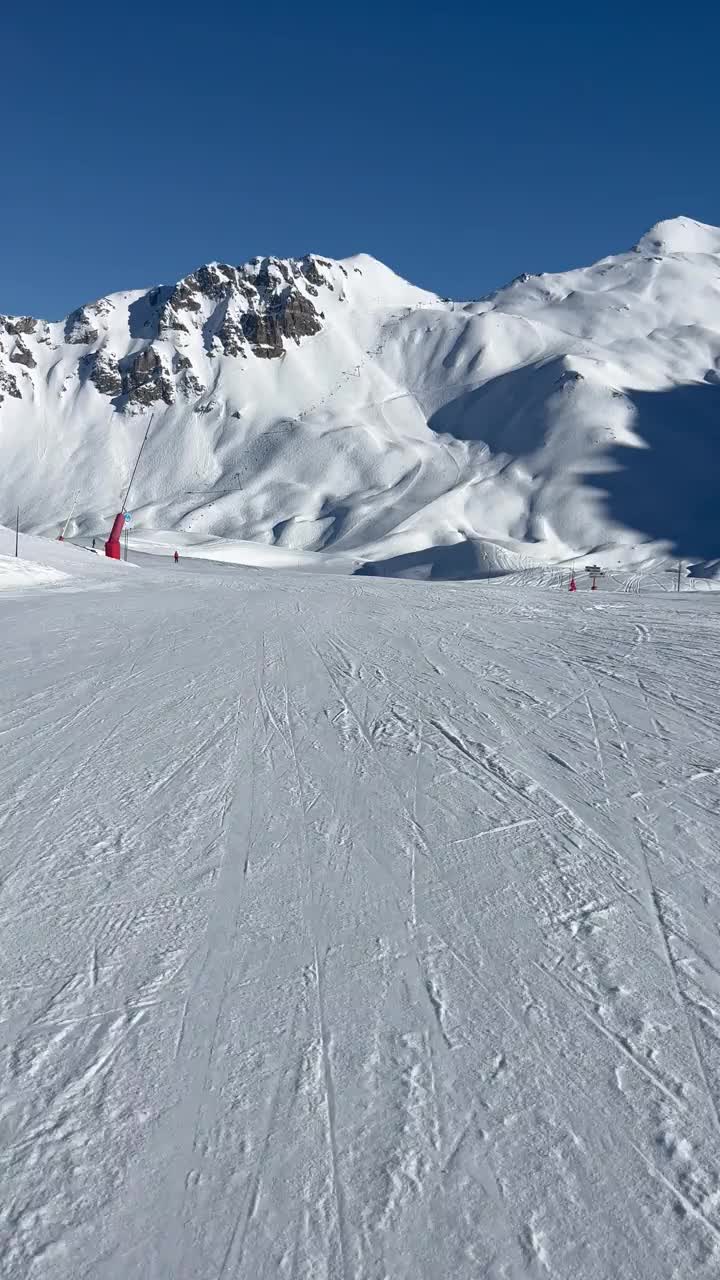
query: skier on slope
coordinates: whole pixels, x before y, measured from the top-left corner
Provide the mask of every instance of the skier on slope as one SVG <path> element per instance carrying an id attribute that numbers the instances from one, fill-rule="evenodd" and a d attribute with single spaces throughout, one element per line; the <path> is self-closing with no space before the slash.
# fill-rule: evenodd
<path id="1" fill-rule="evenodd" d="M 179 560 L 179 555 L 177 550 L 175 550 L 174 555 L 174 562 L 177 564 Z"/>

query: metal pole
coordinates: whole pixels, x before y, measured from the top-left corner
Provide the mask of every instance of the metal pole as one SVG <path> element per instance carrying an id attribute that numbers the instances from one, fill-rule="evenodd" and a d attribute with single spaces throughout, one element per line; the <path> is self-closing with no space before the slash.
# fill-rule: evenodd
<path id="1" fill-rule="evenodd" d="M 678 561 L 678 568 L 677 589 L 679 593 L 681 590 L 681 579 L 682 565 L 682 561 Z"/>
<path id="2" fill-rule="evenodd" d="M 79 491 L 76 491 L 74 495 L 70 514 L 67 519 L 58 540 L 64 541 L 67 530 L 77 504 L 79 496 Z"/>
<path id="3" fill-rule="evenodd" d="M 154 416 L 154 412 L 150 418 L 146 432 L 137 457 L 122 507 L 123 512 L 127 509 L 127 505 L 130 491 L 137 470 L 141 455 L 145 446 Z"/>
<path id="4" fill-rule="evenodd" d="M 19 505 L 16 512 L 16 528 L 15 551 L 15 557 L 18 557 L 19 530 Z"/>

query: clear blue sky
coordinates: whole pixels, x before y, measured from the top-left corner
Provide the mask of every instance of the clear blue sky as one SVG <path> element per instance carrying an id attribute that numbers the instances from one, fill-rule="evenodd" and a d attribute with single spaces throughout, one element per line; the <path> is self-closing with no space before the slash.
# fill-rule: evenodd
<path id="1" fill-rule="evenodd" d="M 0 151 L 0 311 L 59 317 L 76 305 L 110 291 L 171 281 L 210 259 L 241 262 L 256 254 L 299 255 L 309 250 L 333 256 L 369 251 L 418 284 L 458 298 L 478 296 L 520 272 L 563 269 L 630 246 L 655 220 L 680 213 L 719 224 L 717 26 L 710 5 L 683 4 L 665 21 L 660 6 L 624 5 L 436 3 L 370 0 L 350 7 L 324 0 L 187 3 L 41 4 L 5 6 L 0 61 L 3 130 Z"/>

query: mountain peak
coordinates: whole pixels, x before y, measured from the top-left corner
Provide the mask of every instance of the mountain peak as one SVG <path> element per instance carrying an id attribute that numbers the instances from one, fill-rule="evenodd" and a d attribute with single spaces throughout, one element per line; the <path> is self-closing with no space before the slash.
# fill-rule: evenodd
<path id="1" fill-rule="evenodd" d="M 720 231 L 683 216 L 654 225 L 636 247 L 585 268 L 526 278 L 478 303 L 454 303 L 413 286 L 368 254 L 335 260 L 312 253 L 299 258 L 257 257 L 242 265 L 207 263 L 174 283 L 118 293 L 81 306 L 62 322 L 50 324 L 22 315 L 0 318 L 0 515 L 22 505 L 26 527 L 62 529 L 78 492 L 74 532 L 98 535 L 126 491 L 145 427 L 152 411 L 154 428 L 133 497 L 137 526 L 260 543 L 303 553 L 335 550 L 372 561 L 480 539 L 503 553 L 549 561 L 603 546 L 634 556 L 640 543 L 666 542 L 688 558 L 717 559 L 717 393 L 720 382 Z"/>
<path id="2" fill-rule="evenodd" d="M 685 216 L 678 216 L 657 223 L 647 231 L 635 247 L 637 252 L 652 255 L 664 255 L 676 253 L 691 253 L 720 254 L 720 228 L 700 222 Z"/>

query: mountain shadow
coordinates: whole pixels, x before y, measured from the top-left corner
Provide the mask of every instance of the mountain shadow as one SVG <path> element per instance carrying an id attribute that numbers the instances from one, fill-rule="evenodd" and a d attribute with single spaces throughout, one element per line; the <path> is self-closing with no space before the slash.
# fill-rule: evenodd
<path id="1" fill-rule="evenodd" d="M 432 580 L 459 581 L 505 576 L 508 570 L 488 566 L 483 543 L 468 540 L 450 545 L 434 545 L 419 551 L 393 556 L 384 560 L 366 563 L 356 571 L 356 576 L 373 576 L 407 578 L 428 581 Z"/>
<path id="2" fill-rule="evenodd" d="M 614 446 L 607 455 L 618 466 L 616 472 L 587 475 L 584 482 L 604 493 L 609 516 L 618 523 L 636 530 L 649 540 L 668 540 L 677 557 L 710 560 L 720 557 L 720 386 L 708 383 L 686 385 L 663 391 L 626 393 L 636 409 L 633 429 L 647 447 Z"/>
<path id="3" fill-rule="evenodd" d="M 486 444 L 493 452 L 518 456 L 533 452 L 542 446 L 547 429 L 547 398 L 575 375 L 568 374 L 561 357 L 541 364 L 530 364 L 498 375 L 479 387 L 462 393 L 439 408 L 428 420 L 428 425 L 435 433 L 450 435 L 461 441 Z"/>
<path id="4" fill-rule="evenodd" d="M 131 338 L 136 339 L 151 339 L 158 336 L 158 321 L 160 312 L 172 293 L 174 286 L 156 286 L 132 302 L 128 308 L 128 325 Z"/>

